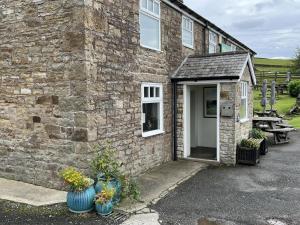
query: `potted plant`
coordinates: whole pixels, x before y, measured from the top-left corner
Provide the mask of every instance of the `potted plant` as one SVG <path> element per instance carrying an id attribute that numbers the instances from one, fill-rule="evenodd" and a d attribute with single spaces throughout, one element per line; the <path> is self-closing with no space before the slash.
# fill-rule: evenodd
<path id="1" fill-rule="evenodd" d="M 68 167 L 60 172 L 60 176 L 62 177 L 65 182 L 65 183 L 69 185 L 70 190 L 67 194 L 67 205 L 70 211 L 76 213 L 85 213 L 90 211 L 94 209 L 94 204 L 95 190 L 93 186 L 94 182 L 94 180 L 90 179 L 74 168 L 72 167 Z"/>
<path id="2" fill-rule="evenodd" d="M 251 138 L 249 139 L 243 139 L 239 145 L 238 146 L 237 155 L 237 159 L 238 163 L 243 164 L 255 165 L 260 162 L 259 161 L 260 151 L 259 153 L 260 143 L 257 139 Z"/>
<path id="3" fill-rule="evenodd" d="M 261 140 L 260 147 L 260 153 L 261 155 L 265 155 L 268 151 L 268 143 L 267 138 L 265 134 L 262 130 L 258 129 L 255 129 L 255 128 L 251 130 L 251 136 L 252 138 Z"/>
<path id="4" fill-rule="evenodd" d="M 120 178 L 121 176 L 120 167 L 123 165 L 117 162 L 115 155 L 115 149 L 113 149 L 110 143 L 108 143 L 103 146 L 98 152 L 97 150 L 97 154 L 92 162 L 92 166 L 94 173 L 97 178 L 97 181 L 95 187 L 96 193 L 97 193 L 101 192 L 105 183 L 110 187 L 114 188 L 115 192 L 114 191 L 113 202 L 115 204 L 119 203 L 122 189 L 122 186 Z M 99 149 L 98 145 L 96 148 Z"/>
<path id="5" fill-rule="evenodd" d="M 103 216 L 104 216 L 108 215 L 112 213 L 113 207 L 112 199 L 114 195 L 115 192 L 113 188 L 109 188 L 109 186 L 104 184 L 102 190 L 97 194 L 96 195 L 94 199 L 97 213 Z"/>

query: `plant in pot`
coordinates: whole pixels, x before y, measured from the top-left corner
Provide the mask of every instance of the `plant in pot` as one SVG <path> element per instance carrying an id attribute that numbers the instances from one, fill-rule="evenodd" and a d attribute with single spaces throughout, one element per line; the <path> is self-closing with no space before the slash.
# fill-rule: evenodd
<path id="1" fill-rule="evenodd" d="M 259 158 L 260 152 L 259 154 L 260 143 L 259 141 L 253 138 L 249 139 L 243 139 L 239 145 L 238 144 L 237 159 L 238 163 L 242 164 L 246 164 L 255 165 L 259 162 Z"/>
<path id="2" fill-rule="evenodd" d="M 113 210 L 113 205 L 112 200 L 115 193 L 115 192 L 114 188 L 109 187 L 109 185 L 107 184 L 103 184 L 102 191 L 97 194 L 96 195 L 94 199 L 97 213 L 103 216 L 105 216 L 111 214 Z"/>
<path id="3" fill-rule="evenodd" d="M 105 183 L 110 187 L 114 188 L 115 191 L 114 194 L 112 202 L 115 204 L 119 203 L 121 195 L 122 187 L 121 181 L 120 179 L 121 175 L 120 168 L 122 166 L 116 159 L 115 153 L 116 151 L 117 150 L 113 149 L 110 143 L 106 143 L 103 148 L 96 146 L 97 150 L 97 154 L 92 162 L 92 168 L 94 172 L 94 174 L 97 178 L 97 181 L 95 187 L 96 193 L 100 193 L 101 192 L 103 188 Z"/>
<path id="4" fill-rule="evenodd" d="M 72 167 L 68 167 L 60 172 L 60 175 L 64 181 L 69 187 L 70 189 L 68 193 L 67 194 L 67 205 L 70 211 L 76 213 L 85 213 L 93 210 L 94 206 L 95 189 L 93 188 L 94 180 L 90 179 L 74 168 Z"/>
<path id="5" fill-rule="evenodd" d="M 258 129 L 255 129 L 255 128 L 251 130 L 251 137 L 255 139 L 261 140 L 260 146 L 259 150 L 261 155 L 265 155 L 268 151 L 268 143 L 267 138 L 265 134 L 262 130 Z"/>

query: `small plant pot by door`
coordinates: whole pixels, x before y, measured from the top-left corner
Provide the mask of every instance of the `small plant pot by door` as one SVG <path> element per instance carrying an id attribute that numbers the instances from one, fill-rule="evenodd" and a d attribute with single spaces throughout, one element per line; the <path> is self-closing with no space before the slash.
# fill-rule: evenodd
<path id="1" fill-rule="evenodd" d="M 106 216 L 112 213 L 113 209 L 113 205 L 112 201 L 110 201 L 104 204 L 97 204 L 96 202 L 96 210 L 98 214 L 102 216 Z"/>
<path id="2" fill-rule="evenodd" d="M 84 213 L 92 211 L 94 208 L 94 204 L 95 190 L 93 186 L 90 186 L 90 187 L 83 191 L 79 192 L 68 192 L 67 197 L 67 205 L 70 211 L 74 213 Z"/>
<path id="3" fill-rule="evenodd" d="M 266 154 L 268 151 L 268 142 L 266 138 L 260 143 L 260 154 L 262 155 L 266 155 Z"/>
<path id="4" fill-rule="evenodd" d="M 256 149 L 246 148 L 248 147 L 243 147 L 239 145 L 238 144 L 237 155 L 237 163 L 242 164 L 251 165 L 255 165 L 260 162 L 259 161 L 260 151 Z"/>

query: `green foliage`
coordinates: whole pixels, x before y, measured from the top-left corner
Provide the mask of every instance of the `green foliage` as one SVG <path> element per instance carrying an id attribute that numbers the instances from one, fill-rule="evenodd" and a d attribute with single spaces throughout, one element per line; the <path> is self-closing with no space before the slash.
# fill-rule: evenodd
<path id="1" fill-rule="evenodd" d="M 103 185 L 103 187 L 102 191 L 95 196 L 94 200 L 96 204 L 98 204 L 102 205 L 107 203 L 112 200 L 113 197 L 115 192 L 114 188 L 109 188 L 107 183 Z"/>
<path id="2" fill-rule="evenodd" d="M 241 142 L 241 147 L 245 147 L 246 148 L 258 150 L 260 146 L 259 142 L 256 141 L 252 139 L 243 139 Z"/>
<path id="3" fill-rule="evenodd" d="M 299 47 L 296 51 L 296 55 L 294 60 L 293 61 L 293 72 L 298 73 L 300 73 L 300 49 Z"/>
<path id="4" fill-rule="evenodd" d="M 251 137 L 257 139 L 265 139 L 266 137 L 265 133 L 259 129 L 254 128 L 254 129 L 251 130 Z"/>
<path id="5" fill-rule="evenodd" d="M 112 178 L 114 178 L 120 181 L 122 186 L 122 190 L 121 197 L 124 198 L 128 198 L 136 200 L 139 200 L 140 194 L 139 188 L 135 180 L 122 174 L 120 169 L 122 165 L 116 160 L 116 149 L 113 148 L 110 143 L 106 143 L 102 149 L 100 146 L 96 146 L 97 150 L 96 156 L 92 162 L 92 168 L 95 176 L 100 173 L 104 175 L 104 176 L 107 181 L 111 179 Z"/>
<path id="6" fill-rule="evenodd" d="M 138 185 L 136 181 L 132 178 L 124 176 L 121 176 L 120 178 L 122 185 L 122 192 L 121 197 L 123 198 L 127 198 L 139 201 L 140 199 L 140 190 Z"/>
<path id="7" fill-rule="evenodd" d="M 93 180 L 87 177 L 80 172 L 76 170 L 76 169 L 72 167 L 69 167 L 61 171 L 60 172 L 60 177 L 62 177 L 66 183 L 70 186 L 71 191 L 74 191 L 79 192 L 84 190 L 93 184 Z"/>
<path id="8" fill-rule="evenodd" d="M 294 80 L 296 81 L 292 81 L 288 84 L 288 88 L 290 96 L 295 97 L 297 97 L 300 93 L 300 80 Z"/>
<path id="9" fill-rule="evenodd" d="M 98 150 L 94 159 L 92 162 L 92 168 L 95 176 L 99 173 L 103 173 L 105 177 L 107 180 L 114 177 L 116 178 L 120 176 L 120 167 L 122 166 L 116 159 L 116 149 L 112 148 L 111 143 L 107 143 L 102 147 L 101 148 L 98 144 L 95 148 Z"/>

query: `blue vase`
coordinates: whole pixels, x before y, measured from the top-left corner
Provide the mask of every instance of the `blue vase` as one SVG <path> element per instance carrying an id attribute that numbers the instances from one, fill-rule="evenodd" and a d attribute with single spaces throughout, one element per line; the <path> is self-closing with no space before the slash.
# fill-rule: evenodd
<path id="1" fill-rule="evenodd" d="M 98 180 L 97 184 L 96 182 L 95 189 L 96 193 L 100 193 L 101 192 L 103 188 L 106 183 L 105 179 L 104 181 L 102 180 Z M 109 189 L 114 188 L 112 183 L 110 180 L 107 184 L 107 186 Z"/>
<path id="2" fill-rule="evenodd" d="M 115 193 L 113 197 L 112 201 L 114 205 L 118 204 L 120 202 L 121 196 L 122 187 L 121 182 L 117 179 L 112 179 L 111 181 L 112 185 L 115 190 Z"/>
<path id="3" fill-rule="evenodd" d="M 96 202 L 96 207 L 97 213 L 103 216 L 106 216 L 112 213 L 113 207 L 112 201 L 110 201 L 105 204 L 97 204 Z"/>
<path id="4" fill-rule="evenodd" d="M 67 205 L 70 211 L 76 213 L 84 213 L 92 211 L 94 207 L 94 204 L 95 190 L 93 186 L 90 186 L 90 187 L 83 191 L 79 192 L 68 192 L 67 197 Z"/>

